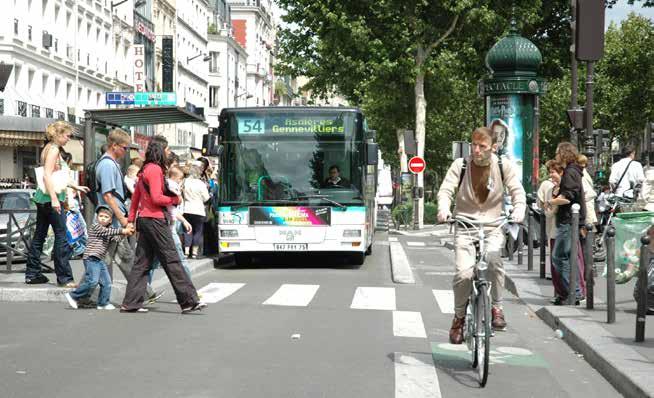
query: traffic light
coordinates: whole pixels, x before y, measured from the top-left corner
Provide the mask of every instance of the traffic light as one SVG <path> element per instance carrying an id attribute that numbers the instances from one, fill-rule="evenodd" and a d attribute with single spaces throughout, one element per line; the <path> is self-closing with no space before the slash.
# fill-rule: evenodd
<path id="1" fill-rule="evenodd" d="M 595 137 L 595 144 L 597 152 L 600 153 L 605 152 L 609 150 L 608 140 L 610 139 L 609 134 L 610 134 L 609 130 L 599 129 L 594 131 Z"/>
<path id="2" fill-rule="evenodd" d="M 653 135 L 654 127 L 654 123 L 647 122 L 644 130 L 643 145 L 643 149 L 642 151 L 645 156 L 645 160 L 648 165 L 651 164 L 650 158 L 652 157 L 652 153 L 654 148 L 654 133 Z"/>
<path id="3" fill-rule="evenodd" d="M 603 0 L 577 0 L 576 5 L 576 23 L 575 54 L 576 58 L 581 61 L 597 61 L 602 58 L 604 47 L 605 4 Z"/>

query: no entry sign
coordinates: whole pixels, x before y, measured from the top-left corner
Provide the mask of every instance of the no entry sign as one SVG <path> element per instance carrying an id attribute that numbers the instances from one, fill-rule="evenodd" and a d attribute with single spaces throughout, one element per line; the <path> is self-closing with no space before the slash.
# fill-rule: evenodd
<path id="1" fill-rule="evenodd" d="M 419 174 L 423 172 L 426 167 L 426 163 L 424 159 L 422 157 L 416 156 L 409 160 L 408 165 L 409 171 L 415 174 Z"/>

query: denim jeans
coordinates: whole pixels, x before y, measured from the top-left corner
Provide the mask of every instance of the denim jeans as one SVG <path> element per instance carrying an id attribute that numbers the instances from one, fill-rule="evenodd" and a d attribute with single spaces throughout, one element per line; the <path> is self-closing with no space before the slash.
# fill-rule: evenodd
<path id="1" fill-rule="evenodd" d="M 175 222 L 171 228 L 173 236 L 173 240 L 183 268 L 190 280 L 191 278 L 191 273 L 188 267 L 188 263 L 186 258 L 184 255 L 182 244 L 179 236 L 177 232 L 177 227 L 178 221 Z M 160 262 L 157 257 L 153 262 L 149 273 L 148 280 L 148 284 L 152 283 L 154 272 L 160 265 Z"/>
<path id="2" fill-rule="evenodd" d="M 104 306 L 109 303 L 111 292 L 111 279 L 106 264 L 101 260 L 95 257 L 84 258 L 85 272 L 83 281 L 78 288 L 70 292 L 71 297 L 76 300 L 85 297 L 90 296 L 93 291 L 98 284 L 100 285 L 100 290 L 97 302 L 98 306 Z"/>
<path id="3" fill-rule="evenodd" d="M 571 243 L 571 224 L 562 224 L 557 227 L 557 232 L 554 247 L 552 253 L 552 262 L 558 274 L 560 275 L 563 289 L 566 296 L 569 294 L 569 279 L 571 267 L 570 265 Z M 583 278 L 583 275 L 578 275 L 576 281 L 576 297 L 582 297 L 582 294 L 580 286 L 580 278 Z M 561 297 L 564 299 L 567 297 Z"/>
<path id="4" fill-rule="evenodd" d="M 59 214 L 52 208 L 51 203 L 37 204 L 36 226 L 28 254 L 25 276 L 26 279 L 32 279 L 41 275 L 41 255 L 50 225 L 54 231 L 55 239 L 53 251 L 55 273 L 59 284 L 65 284 L 74 280 L 70 264 L 69 262 L 72 252 L 67 240 L 66 233 L 66 217 L 63 208 Z"/>

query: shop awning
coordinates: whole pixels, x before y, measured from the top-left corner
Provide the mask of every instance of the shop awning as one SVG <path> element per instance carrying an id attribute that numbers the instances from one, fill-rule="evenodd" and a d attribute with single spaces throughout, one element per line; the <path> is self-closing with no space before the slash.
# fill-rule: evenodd
<path id="1" fill-rule="evenodd" d="M 90 117 L 93 121 L 115 126 L 138 126 L 162 124 L 189 123 L 205 123 L 204 117 L 200 115 L 192 113 L 181 107 L 145 107 L 141 108 L 102 109 L 92 110 L 86 110 L 86 118 Z"/>
<path id="2" fill-rule="evenodd" d="M 0 131 L 0 146 L 10 146 L 14 147 L 25 146 L 37 146 L 42 145 L 45 140 L 45 134 L 37 132 L 15 131 Z"/>

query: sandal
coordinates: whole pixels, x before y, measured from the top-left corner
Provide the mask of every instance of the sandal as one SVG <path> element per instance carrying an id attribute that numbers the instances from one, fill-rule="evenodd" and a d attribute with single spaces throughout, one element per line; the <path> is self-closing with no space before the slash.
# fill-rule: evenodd
<path id="1" fill-rule="evenodd" d="M 192 307 L 182 309 L 182 314 L 186 314 L 191 312 L 198 311 L 202 310 L 202 309 L 207 307 L 207 304 L 203 302 L 198 302 Z"/>

